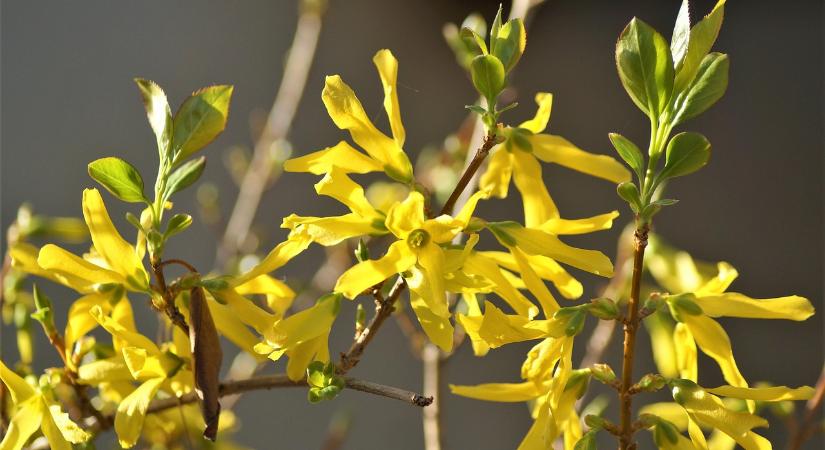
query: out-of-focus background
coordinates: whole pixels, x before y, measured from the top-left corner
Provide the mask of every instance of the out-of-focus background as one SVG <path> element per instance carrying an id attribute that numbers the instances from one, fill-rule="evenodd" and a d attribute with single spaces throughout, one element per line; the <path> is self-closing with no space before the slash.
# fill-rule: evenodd
<path id="1" fill-rule="evenodd" d="M 225 215 L 238 192 L 223 162 L 232 146 L 252 146 L 251 125 L 270 109 L 297 18 L 296 1 L 77 2 L 5 0 L 2 4 L 2 227 L 9 226 L 21 201 L 30 202 L 39 213 L 79 217 L 82 188 L 94 186 L 85 171 L 88 161 L 113 154 L 132 162 L 151 181 L 157 154 L 132 77 L 151 78 L 164 87 L 174 108 L 191 90 L 215 82 L 236 86 L 227 131 L 206 150 L 210 162 L 202 180 L 217 185 Z M 729 91 L 715 107 L 683 128 L 704 132 L 713 144 L 712 162 L 695 176 L 673 182 L 671 192 L 681 203 L 657 216 L 656 230 L 700 259 L 730 261 L 742 273 L 732 289 L 761 298 L 799 293 L 821 308 L 823 289 L 823 10 L 821 1 L 730 1 L 716 49 L 731 54 Z M 382 91 L 370 57 L 380 48 L 390 48 L 400 61 L 399 83 L 401 110 L 407 130 L 407 151 L 413 155 L 426 145 L 439 145 L 466 117 L 464 105 L 474 102 L 473 88 L 440 34 L 445 22 L 460 22 L 469 12 L 480 11 L 491 21 L 497 1 L 415 1 L 331 0 L 304 96 L 289 138 L 297 155 L 333 144 L 346 137 L 327 116 L 319 97 L 325 74 L 340 74 L 354 88 L 371 117 L 381 116 Z M 669 36 L 680 2 L 676 0 L 590 1 L 550 0 L 537 11 L 529 27 L 528 47 L 513 79 L 521 106 L 508 115 L 512 122 L 533 115 L 533 93 L 546 90 L 555 93 L 550 130 L 595 153 L 613 154 L 606 133 L 616 131 L 644 144 L 649 125 L 624 92 L 616 75 L 613 54 L 616 37 L 634 14 Z M 343 449 L 420 449 L 423 445 L 419 410 L 393 401 L 346 391 L 335 401 L 308 405 L 305 390 L 281 390 L 248 394 L 235 408 L 243 424 L 236 440 L 252 448 L 319 448 L 334 414 L 347 414 L 353 423 Z M 747 378 L 794 386 L 814 383 L 823 361 L 823 317 L 820 313 L 806 322 L 724 320 L 741 370 Z M 446 449 L 514 449 L 531 424 L 525 405 L 484 403 L 448 395 L 443 403 Z M 333 202 L 318 202 L 310 174 L 286 174 L 264 197 L 254 228 L 267 249 L 285 237 L 279 218 L 294 212 L 307 215 L 333 212 Z M 388 322 L 352 375 L 414 390 L 421 388 L 421 372 L 397 326 Z M 582 217 L 622 207 L 611 184 L 548 165 L 544 177 L 564 216 Z M 518 382 L 520 364 L 530 344 L 507 346 L 479 360 L 466 344 L 444 368 L 448 383 Z M 215 231 L 199 221 L 166 252 L 204 267 L 213 266 Z M 629 214 L 624 213 L 612 231 L 569 241 L 614 255 L 615 241 Z M 278 273 L 292 283 L 309 277 L 322 254 L 315 252 Z M 347 304 L 330 344 L 334 352 L 344 350 L 351 337 L 352 306 Z M 488 217 L 520 217 L 517 197 L 505 202 L 491 202 L 480 211 Z M 702 355 L 700 373 L 705 385 L 722 384 L 718 369 Z M 64 313 L 74 294 L 52 286 L 47 289 Z M 125 209 L 105 194 L 116 223 L 126 230 Z M 786 438 L 779 422 L 763 432 L 781 448 Z M 177 209 L 195 209 L 195 189 L 178 196 Z M 605 281 L 582 275 L 588 297 L 594 295 Z M 55 362 L 42 337 L 38 370 Z M 16 360 L 14 340 L 7 336 L 2 343 L 4 360 Z M 695 1 L 693 16 L 698 19 L 713 7 L 710 1 Z M 137 302 L 140 324 L 155 325 L 150 313 Z M 654 370 L 648 356 L 638 361 L 638 374 Z M 648 355 L 649 341 L 642 337 L 637 354 Z M 807 448 L 822 448 L 822 438 L 810 442 Z M 575 358 L 580 359 L 584 345 L 577 345 Z M 610 353 L 620 352 L 617 338 Z"/>

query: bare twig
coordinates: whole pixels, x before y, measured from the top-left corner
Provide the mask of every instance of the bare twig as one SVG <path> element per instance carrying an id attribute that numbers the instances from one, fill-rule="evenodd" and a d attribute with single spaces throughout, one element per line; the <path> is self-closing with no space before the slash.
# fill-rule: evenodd
<path id="1" fill-rule="evenodd" d="M 801 448 L 802 444 L 812 437 L 820 427 L 816 427 L 816 420 L 818 415 L 822 413 L 823 403 L 825 399 L 825 364 L 817 382 L 814 396 L 807 401 L 801 422 L 792 435 L 787 446 L 787 450 L 797 450 Z"/>
<path id="2" fill-rule="evenodd" d="M 246 240 L 271 172 L 271 157 L 270 150 L 273 144 L 287 136 L 305 88 L 307 77 L 313 61 L 322 24 L 323 7 L 305 5 L 300 14 L 292 43 L 288 55 L 279 89 L 263 130 L 255 145 L 253 155 L 248 169 L 241 182 L 238 197 L 227 223 L 226 229 L 218 250 L 217 265 L 221 266 L 236 253 L 240 245 Z"/>
<path id="3" fill-rule="evenodd" d="M 424 394 L 431 396 L 434 400 L 430 407 L 422 411 L 423 417 L 423 425 L 425 450 L 441 450 L 442 446 L 441 431 L 441 417 L 440 410 L 442 397 L 441 392 L 443 387 L 441 381 L 441 364 L 443 363 L 440 350 L 434 345 L 430 343 L 424 347 L 422 353 Z"/>

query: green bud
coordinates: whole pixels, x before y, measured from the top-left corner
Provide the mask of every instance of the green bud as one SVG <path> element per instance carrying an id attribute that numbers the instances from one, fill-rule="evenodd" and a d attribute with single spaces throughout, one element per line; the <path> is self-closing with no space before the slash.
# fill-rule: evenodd
<path id="1" fill-rule="evenodd" d="M 614 320 L 619 317 L 619 309 L 615 302 L 609 298 L 601 297 L 592 300 L 588 307 L 588 311 L 597 318 L 604 320 Z"/>
<path id="2" fill-rule="evenodd" d="M 224 277 L 217 277 L 215 278 L 201 279 L 198 285 L 211 292 L 216 291 L 220 291 L 228 288 L 229 284 L 228 279 Z"/>
<path id="3" fill-rule="evenodd" d="M 642 209 L 641 198 L 638 188 L 632 181 L 627 181 L 617 185 L 617 192 L 620 197 L 627 202 L 635 213 L 639 213 Z"/>
<path id="4" fill-rule="evenodd" d="M 607 420 L 600 416 L 594 415 L 587 415 L 584 419 L 585 424 L 592 429 L 601 429 L 605 427 L 605 425 L 610 424 Z"/>
<path id="5" fill-rule="evenodd" d="M 635 389 L 639 391 L 646 392 L 653 392 L 657 391 L 661 389 L 665 386 L 666 382 L 665 378 L 660 375 L 656 374 L 647 374 L 641 378 L 639 382 L 635 384 Z"/>
<path id="6" fill-rule="evenodd" d="M 362 262 L 366 261 L 370 259 L 369 253 L 369 249 L 363 239 L 359 239 L 358 245 L 354 252 L 357 261 Z"/>
<path id="7" fill-rule="evenodd" d="M 651 294 L 645 301 L 643 305 L 643 309 L 654 312 L 660 309 L 663 304 L 663 300 L 660 294 Z"/>
<path id="8" fill-rule="evenodd" d="M 603 383 L 607 384 L 611 383 L 616 380 L 616 376 L 614 372 L 610 366 L 606 364 L 594 364 L 591 368 L 591 372 L 594 377 L 599 381 Z"/>
<path id="9" fill-rule="evenodd" d="M 51 301 L 46 295 L 41 293 L 36 284 L 33 287 L 33 295 L 36 309 L 34 313 L 31 314 L 31 317 L 41 323 L 45 331 L 49 336 L 56 333 L 56 327 L 54 322 L 54 318 Z"/>
<path id="10" fill-rule="evenodd" d="M 366 311 L 362 304 L 359 303 L 356 310 L 355 323 L 356 332 L 359 334 L 363 331 L 366 326 Z"/>

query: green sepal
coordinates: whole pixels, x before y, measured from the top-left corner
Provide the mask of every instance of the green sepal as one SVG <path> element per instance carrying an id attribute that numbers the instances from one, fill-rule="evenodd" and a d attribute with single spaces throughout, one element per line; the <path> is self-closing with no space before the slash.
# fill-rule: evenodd
<path id="1" fill-rule="evenodd" d="M 113 157 L 106 157 L 91 162 L 88 166 L 88 173 L 90 177 L 99 183 L 108 191 L 113 195 L 123 201 L 133 203 L 148 202 L 143 193 L 144 183 L 142 178 L 138 171 L 131 165 L 127 162 L 119 158 Z"/>

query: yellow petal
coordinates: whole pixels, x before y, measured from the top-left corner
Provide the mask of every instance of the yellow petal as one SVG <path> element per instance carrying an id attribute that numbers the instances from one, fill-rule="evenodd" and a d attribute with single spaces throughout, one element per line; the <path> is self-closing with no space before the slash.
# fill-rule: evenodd
<path id="1" fill-rule="evenodd" d="M 669 378 L 675 378 L 679 376 L 679 370 L 676 358 L 676 354 L 675 345 L 673 339 L 673 325 L 670 319 L 665 319 L 662 314 L 652 314 L 645 319 L 644 323 L 649 335 L 654 361 L 659 372 L 663 376 Z"/>
<path id="2" fill-rule="evenodd" d="M 543 132 L 546 128 L 550 118 L 553 96 L 551 93 L 540 92 L 535 95 L 535 100 L 538 106 L 535 116 L 531 119 L 521 123 L 518 128 L 523 128 L 528 130 L 535 134 Z"/>
<path id="3" fill-rule="evenodd" d="M 476 208 L 477 204 L 480 200 L 489 198 L 490 194 L 489 191 L 480 190 L 474 193 L 467 201 L 455 217 L 456 220 L 462 229 L 467 227 Z"/>
<path id="4" fill-rule="evenodd" d="M 532 400 L 541 395 L 539 387 L 536 383 L 529 381 L 520 383 L 490 383 L 473 386 L 449 385 L 450 389 L 453 394 L 475 399 L 480 400 L 502 402 L 523 402 Z"/>
<path id="5" fill-rule="evenodd" d="M 90 312 L 92 307 L 97 306 L 101 308 L 105 314 L 111 311 L 111 307 L 108 296 L 103 294 L 92 294 L 80 298 L 73 303 L 69 310 L 64 336 L 65 347 L 70 356 L 72 355 L 75 342 L 99 325 Z M 70 357 L 68 361 L 70 368 L 75 368 L 73 358 Z"/>
<path id="6" fill-rule="evenodd" d="M 696 450 L 709 450 L 707 442 L 704 433 L 701 428 L 692 417 L 689 416 L 688 425 L 688 432 L 691 441 Z"/>
<path id="7" fill-rule="evenodd" d="M 387 228 L 399 239 L 404 239 L 414 230 L 422 228 L 426 219 L 424 210 L 425 200 L 421 193 L 414 191 L 409 193 L 408 197 L 402 202 L 393 205 L 388 212 L 385 224 Z"/>
<path id="8" fill-rule="evenodd" d="M 134 378 L 128 368 L 122 354 L 113 357 L 94 361 L 81 365 L 78 369 L 78 376 L 81 383 L 96 386 L 102 383 L 121 382 L 119 381 L 132 382 Z"/>
<path id="9" fill-rule="evenodd" d="M 580 297 L 583 293 L 583 287 L 581 283 L 570 275 L 567 271 L 554 260 L 548 257 L 539 255 L 525 255 L 530 266 L 540 278 L 551 281 L 563 296 L 568 299 L 575 299 Z M 512 254 L 505 252 L 492 251 L 490 252 L 482 252 L 487 256 L 493 259 L 502 266 L 509 270 L 519 272 L 519 268 Z"/>
<path id="10" fill-rule="evenodd" d="M 545 405 L 539 409 L 539 412 L 528 432 L 518 446 L 517 450 L 546 450 L 552 448 L 554 437 L 557 433 L 555 422 L 552 417 L 549 406 L 545 401 Z M 549 397 L 549 393 L 546 395 Z"/>
<path id="11" fill-rule="evenodd" d="M 503 198 L 507 197 L 509 185 L 512 175 L 513 165 L 511 152 L 500 146 L 496 149 L 492 150 L 492 154 L 488 159 L 488 163 L 487 168 L 480 178 L 479 185 L 482 191 L 489 191 L 491 195 L 499 198 Z"/>
<path id="12" fill-rule="evenodd" d="M 321 298 L 314 306 L 294 314 L 275 323 L 273 327 L 263 333 L 269 346 L 280 356 L 283 352 L 289 351 L 303 343 L 324 335 L 328 334 L 340 307 L 340 296 L 327 296 Z"/>
<path id="13" fill-rule="evenodd" d="M 543 179 L 541 166 L 532 154 L 517 150 L 512 152 L 513 170 L 515 184 L 521 194 L 524 211 L 524 225 L 531 228 L 540 226 L 548 220 L 559 216 L 558 210 L 548 191 Z"/>
<path id="14" fill-rule="evenodd" d="M 322 95 L 322 99 L 330 116 L 339 128 L 350 132 L 352 139 L 372 157 L 380 162 L 386 171 L 389 171 L 392 177 L 404 182 L 412 180 L 412 166 L 407 156 L 397 142 L 385 135 L 376 128 L 365 112 L 360 102 L 352 90 L 338 75 L 326 77 L 325 85 Z"/>
<path id="15" fill-rule="evenodd" d="M 18 410 L 12 417 L 5 435 L 0 443 L 0 450 L 21 450 L 31 436 L 40 428 L 43 417 L 43 407 L 41 398 L 34 398 L 18 406 Z"/>
<path id="16" fill-rule="evenodd" d="M 552 376 L 552 372 L 557 362 L 561 357 L 565 339 L 556 339 L 548 338 L 533 347 L 529 352 L 521 368 L 521 376 L 525 379 L 541 382 L 546 380 Z"/>
<path id="17" fill-rule="evenodd" d="M 21 377 L 13 371 L 8 368 L 2 360 L 0 360 L 0 379 L 7 387 L 11 395 L 12 400 L 15 405 L 19 405 L 35 395 L 35 390 Z"/>
<path id="18" fill-rule="evenodd" d="M 446 318 L 450 316 L 444 284 L 444 273 L 445 260 L 444 253 L 439 246 L 431 242 L 416 250 L 418 263 L 417 265 L 422 273 L 425 283 L 416 283 L 415 287 L 417 292 L 435 315 Z M 411 283 L 410 288 L 414 287 Z"/>
<path id="19" fill-rule="evenodd" d="M 673 402 L 660 402 L 646 405 L 641 408 L 638 414 L 651 414 L 672 423 L 674 425 L 681 430 L 686 430 L 688 427 L 688 417 L 687 413 L 683 407 L 677 403 Z"/>
<path id="20" fill-rule="evenodd" d="M 717 275 L 709 280 L 702 286 L 695 291 L 696 295 L 700 296 L 712 294 L 722 294 L 738 276 L 738 271 L 731 265 L 725 262 L 719 262 L 717 265 Z"/>
<path id="21" fill-rule="evenodd" d="M 109 283 L 124 284 L 125 280 L 121 274 L 95 265 L 53 244 L 48 244 L 40 249 L 37 262 L 40 267 L 50 271 L 64 284 L 81 293 L 88 293 L 94 291 L 97 285 Z"/>
<path id="22" fill-rule="evenodd" d="M 719 366 L 723 374 L 725 380 L 733 386 L 742 387 L 748 387 L 747 382 L 741 374 L 737 366 L 732 352 L 731 345 L 728 335 L 721 326 L 716 321 L 702 315 L 695 315 L 683 314 L 683 319 L 699 347 L 703 352 L 715 360 Z"/>
<path id="23" fill-rule="evenodd" d="M 87 441 L 90 436 L 86 432 L 70 419 L 68 414 L 62 411 L 58 405 L 48 405 L 48 414 L 44 414 L 44 421 L 43 426 L 48 421 L 58 430 L 64 441 L 75 443 L 81 443 Z M 70 449 L 72 448 L 69 444 L 66 448 Z"/>
<path id="24" fill-rule="evenodd" d="M 525 254 L 517 247 L 511 247 L 510 250 L 518 266 L 525 284 L 529 291 L 536 297 L 540 304 L 546 318 L 551 317 L 560 308 L 558 303 L 550 292 L 544 282 L 536 273 L 531 266 Z"/>
<path id="25" fill-rule="evenodd" d="M 495 261 L 488 257 L 488 252 L 473 252 L 466 258 L 463 269 L 469 273 L 480 275 L 493 283 L 494 287 L 494 292 L 508 303 L 513 309 L 517 313 L 532 319 L 537 315 L 538 309 L 507 280 L 502 273 L 501 269 L 497 266 Z"/>
<path id="26" fill-rule="evenodd" d="M 348 207 L 352 212 L 368 219 L 379 218 L 380 216 L 366 198 L 363 188 L 349 177 L 341 168 L 333 167 L 331 171 L 326 174 L 324 178 L 315 185 L 316 192 L 320 195 L 325 195 L 334 198 Z"/>
<path id="27" fill-rule="evenodd" d="M 705 388 L 706 391 L 719 396 L 770 402 L 774 402 L 792 400 L 797 401 L 810 399 L 815 394 L 815 390 L 811 387 L 807 386 L 796 388 L 790 388 L 786 386 L 775 386 L 759 388 L 746 388 L 726 385 L 715 388 Z"/>
<path id="28" fill-rule="evenodd" d="M 283 282 L 268 275 L 261 275 L 235 288 L 236 292 L 242 295 L 263 294 L 267 295 L 267 306 L 280 318 L 290 306 L 295 296 L 295 292 L 287 285 Z"/>
<path id="29" fill-rule="evenodd" d="M 711 317 L 735 317 L 759 319 L 783 319 L 799 321 L 805 320 L 814 314 L 814 306 L 805 298 L 797 296 L 791 296 L 767 299 L 754 299 L 738 293 L 725 293 L 720 295 L 698 297 L 694 300 L 702 309 L 705 314 Z"/>
<path id="30" fill-rule="evenodd" d="M 327 332 L 315 338 L 297 344 L 292 349 L 287 351 L 289 358 L 286 371 L 289 378 L 296 382 L 302 380 L 306 375 L 306 370 L 309 364 L 316 360 L 327 363 L 329 359 L 328 348 L 329 329 Z"/>
<path id="31" fill-rule="evenodd" d="M 224 336 L 233 343 L 251 355 L 260 359 L 258 354 L 254 350 L 255 345 L 259 342 L 259 338 L 249 331 L 237 315 L 230 307 L 220 304 L 209 296 L 207 296 L 209 307 L 216 327 L 220 334 Z"/>
<path id="32" fill-rule="evenodd" d="M 599 155 L 586 152 L 560 136 L 545 134 L 537 134 L 526 137 L 532 145 L 534 155 L 545 162 L 558 164 L 583 173 L 617 183 L 631 180 L 631 175 L 627 168 L 615 159 L 605 155 Z"/>
<path id="33" fill-rule="evenodd" d="M 135 445 L 140 435 L 148 407 L 161 385 L 166 380 L 163 378 L 153 378 L 146 381 L 125 398 L 118 406 L 115 418 L 115 430 L 121 447 L 125 448 L 129 448 Z"/>
<path id="34" fill-rule="evenodd" d="M 37 261 L 38 257 L 39 249 L 31 244 L 21 242 L 10 247 L 9 252 L 12 263 L 12 267 L 29 274 L 54 281 L 55 282 L 68 285 L 81 285 L 85 282 L 71 277 L 70 284 L 65 281 L 71 276 L 65 275 L 61 277 L 56 276 L 52 271 L 46 270 L 40 267 Z"/>
<path id="35" fill-rule="evenodd" d="M 153 341 L 142 335 L 125 327 L 112 318 L 104 315 L 102 308 L 95 306 L 90 309 L 90 313 L 101 326 L 114 336 L 122 340 L 130 346 L 140 348 L 147 350 L 150 355 L 158 355 L 160 351 Z"/>
<path id="36" fill-rule="evenodd" d="M 485 305 L 484 314 L 479 316 L 466 316 L 459 314 L 458 319 L 472 339 L 482 341 L 490 348 L 497 348 L 506 344 L 548 337 L 558 337 L 564 333 L 564 328 L 557 322 L 545 320 L 533 321 L 521 315 L 507 315 L 488 301 Z"/>
<path id="37" fill-rule="evenodd" d="M 706 392 L 701 387 L 682 395 L 680 401 L 682 405 L 688 413 L 692 421 L 711 429 L 718 429 L 734 439 L 746 450 L 767 450 L 771 448 L 770 442 L 750 431 L 755 427 L 767 426 L 768 422 L 760 417 L 747 413 L 732 411 L 726 408 L 721 400 L 713 395 Z"/>
<path id="38" fill-rule="evenodd" d="M 318 175 L 328 173 L 335 167 L 341 168 L 345 173 L 357 173 L 362 174 L 382 170 L 382 165 L 378 162 L 355 149 L 344 140 L 334 146 L 299 157 L 284 161 L 284 170 L 288 172 L 306 172 Z"/>
<path id="39" fill-rule="evenodd" d="M 610 229 L 615 218 L 619 216 L 619 211 L 612 211 L 612 212 L 582 219 L 576 219 L 572 220 L 559 218 L 551 218 L 540 226 L 539 229 L 543 230 L 555 235 L 568 235 L 583 234 Z"/>
<path id="40" fill-rule="evenodd" d="M 375 221 L 355 213 L 351 213 L 340 216 L 326 217 L 303 217 L 293 214 L 283 219 L 282 227 L 290 229 L 296 234 L 302 234 L 308 236 L 312 242 L 325 246 L 333 246 L 349 238 L 377 234 L 386 234 L 386 230 L 382 233 L 377 229 Z"/>
<path id="41" fill-rule="evenodd" d="M 389 50 L 384 49 L 377 52 L 373 59 L 373 61 L 379 73 L 384 91 L 384 107 L 387 113 L 395 142 L 399 147 L 403 147 L 405 139 L 405 131 L 401 119 L 396 86 L 397 80 L 398 63 L 396 59 Z"/>
<path id="42" fill-rule="evenodd" d="M 352 267 L 342 274 L 337 281 L 334 291 L 342 293 L 348 298 L 353 299 L 369 288 L 393 275 L 409 269 L 416 261 L 416 257 L 404 241 L 398 241 L 390 245 L 386 253 L 381 259 L 362 262 Z"/>
<path id="43" fill-rule="evenodd" d="M 410 290 L 410 304 L 422 328 L 430 341 L 446 352 L 452 351 L 453 343 L 454 329 L 449 319 L 435 314 L 424 297 L 414 290 Z M 428 291 L 426 287 L 423 291 Z"/>
<path id="44" fill-rule="evenodd" d="M 526 228 L 514 222 L 503 222 L 495 224 L 492 229 L 502 244 L 506 246 L 511 245 L 514 240 L 515 245 L 529 255 L 543 255 L 565 264 L 599 275 L 607 277 L 612 276 L 613 268 L 610 258 L 598 251 L 581 249 L 565 244 L 555 236 L 540 230 Z M 508 244 L 508 238 L 512 243 Z M 500 235 L 503 231 L 504 236 Z"/>
<path id="45" fill-rule="evenodd" d="M 217 294 L 219 297 L 239 320 L 255 329 L 259 333 L 263 333 L 270 328 L 276 318 L 270 313 L 258 306 L 251 300 L 239 294 L 233 289 L 226 289 L 221 291 Z"/>
<path id="46" fill-rule="evenodd" d="M 674 329 L 673 341 L 676 363 L 680 378 L 687 379 L 696 382 L 698 379 L 698 359 L 696 345 L 692 334 L 687 326 L 682 323 L 677 323 Z"/>
<path id="47" fill-rule="evenodd" d="M 168 371 L 164 368 L 159 355 L 150 355 L 145 349 L 133 347 L 125 347 L 122 351 L 125 363 L 135 380 L 144 380 L 157 377 L 166 378 Z"/>
<path id="48" fill-rule="evenodd" d="M 234 287 L 242 284 L 260 275 L 269 273 L 283 266 L 294 257 L 306 249 L 312 241 L 309 235 L 302 233 L 291 234 L 287 240 L 279 244 L 257 265 L 245 273 L 235 278 L 230 282 L 230 286 Z"/>
<path id="49" fill-rule="evenodd" d="M 143 265 L 136 252 L 134 247 L 124 240 L 118 232 L 111 221 L 101 196 L 97 189 L 85 189 L 83 195 L 83 214 L 96 250 L 104 259 L 110 268 L 123 276 L 132 288 L 145 291 L 148 287 L 148 279 Z"/>

